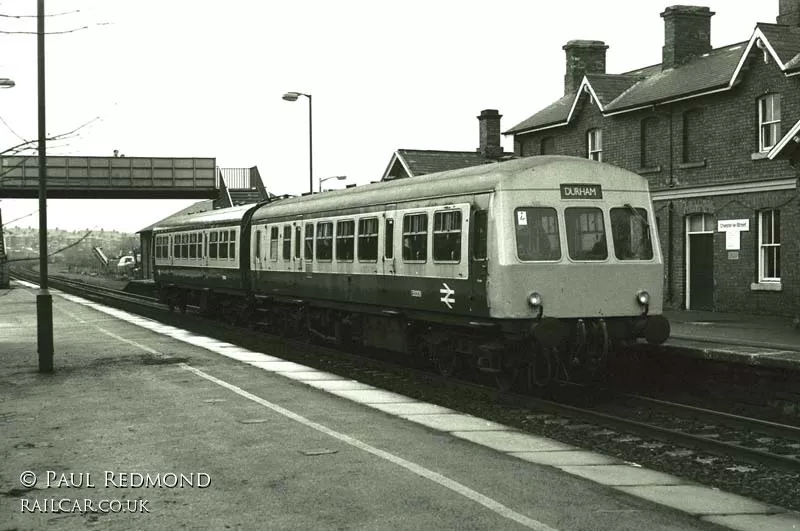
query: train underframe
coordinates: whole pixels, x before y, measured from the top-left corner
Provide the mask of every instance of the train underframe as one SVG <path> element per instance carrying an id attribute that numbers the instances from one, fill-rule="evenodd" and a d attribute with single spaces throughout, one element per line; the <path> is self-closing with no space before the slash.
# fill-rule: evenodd
<path id="1" fill-rule="evenodd" d="M 658 345 L 669 337 L 669 322 L 660 315 L 604 318 L 552 318 L 460 324 L 432 322 L 408 317 L 401 311 L 384 311 L 380 314 L 359 312 L 346 308 L 326 307 L 298 299 L 246 298 L 239 293 L 223 293 L 206 290 L 186 290 L 172 287 L 162 292 L 162 301 L 184 312 L 187 306 L 197 307 L 201 313 L 233 323 L 260 327 L 272 333 L 296 337 L 307 337 L 344 346 L 372 348 L 406 354 L 431 363 L 442 375 L 451 376 L 471 371 L 489 374 L 504 390 L 519 385 L 535 391 L 542 391 L 559 382 L 601 382 L 627 362 L 627 346 L 641 339 Z"/>

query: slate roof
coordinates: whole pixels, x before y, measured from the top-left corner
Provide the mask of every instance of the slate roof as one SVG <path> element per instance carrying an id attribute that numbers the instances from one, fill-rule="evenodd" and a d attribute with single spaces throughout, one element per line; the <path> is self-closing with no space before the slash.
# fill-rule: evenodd
<path id="1" fill-rule="evenodd" d="M 726 90 L 736 85 L 745 59 L 759 39 L 766 41 L 768 50 L 784 72 L 788 74 L 800 69 L 800 27 L 760 23 L 755 28 L 749 40 L 715 49 L 675 68 L 662 70 L 660 63 L 621 74 L 587 74 L 576 94 L 566 95 L 508 130 L 503 134 L 515 134 L 566 125 L 570 121 L 584 87 L 588 87 L 596 97 L 599 108 L 605 114 L 624 112 L 646 106 L 699 95 L 716 90 Z"/>
<path id="2" fill-rule="evenodd" d="M 384 174 L 383 180 L 389 180 L 394 178 L 390 173 L 394 165 L 399 163 L 410 172 L 410 177 L 443 171 L 451 170 L 497 162 L 496 159 L 487 158 L 477 151 L 453 151 L 429 150 L 399 149 L 394 154 Z M 513 153 L 505 152 L 502 156 L 513 156 Z"/>

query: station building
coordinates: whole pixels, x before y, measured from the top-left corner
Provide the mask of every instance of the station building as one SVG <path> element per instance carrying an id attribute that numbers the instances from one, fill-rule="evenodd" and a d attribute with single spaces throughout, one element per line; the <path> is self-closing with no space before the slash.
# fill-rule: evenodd
<path id="1" fill-rule="evenodd" d="M 796 164 L 800 159 L 800 20 L 800 0 L 779 0 L 776 23 L 758 23 L 747 40 L 713 49 L 710 42 L 712 12 L 708 7 L 676 5 L 663 10 L 665 35 L 660 63 L 619 74 L 605 72 L 607 44 L 593 40 L 574 40 L 565 44 L 566 68 L 563 96 L 503 133 L 513 135 L 515 156 L 556 154 L 586 157 L 623 167 L 647 177 L 653 197 L 658 230 L 665 260 L 665 303 L 672 308 L 781 315 L 800 315 L 800 199 Z"/>

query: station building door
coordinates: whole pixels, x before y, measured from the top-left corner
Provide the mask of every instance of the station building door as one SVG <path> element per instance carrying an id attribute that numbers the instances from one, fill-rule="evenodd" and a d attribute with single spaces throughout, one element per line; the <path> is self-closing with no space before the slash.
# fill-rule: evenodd
<path id="1" fill-rule="evenodd" d="M 714 234 L 714 217 L 709 214 L 693 214 L 686 217 L 686 308 L 697 310 L 713 310 L 714 280 L 713 254 Z"/>

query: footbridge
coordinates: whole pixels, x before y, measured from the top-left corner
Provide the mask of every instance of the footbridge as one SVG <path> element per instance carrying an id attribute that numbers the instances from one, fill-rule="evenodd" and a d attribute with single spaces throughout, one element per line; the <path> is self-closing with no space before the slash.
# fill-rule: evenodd
<path id="1" fill-rule="evenodd" d="M 47 156 L 46 161 L 47 198 L 56 199 L 214 199 L 217 207 L 233 206 L 238 200 L 252 203 L 268 196 L 256 167 L 246 168 L 223 169 L 216 167 L 216 158 L 112 157 Z M 37 156 L 0 156 L 0 198 L 38 198 L 39 178 L 39 164 Z"/>

